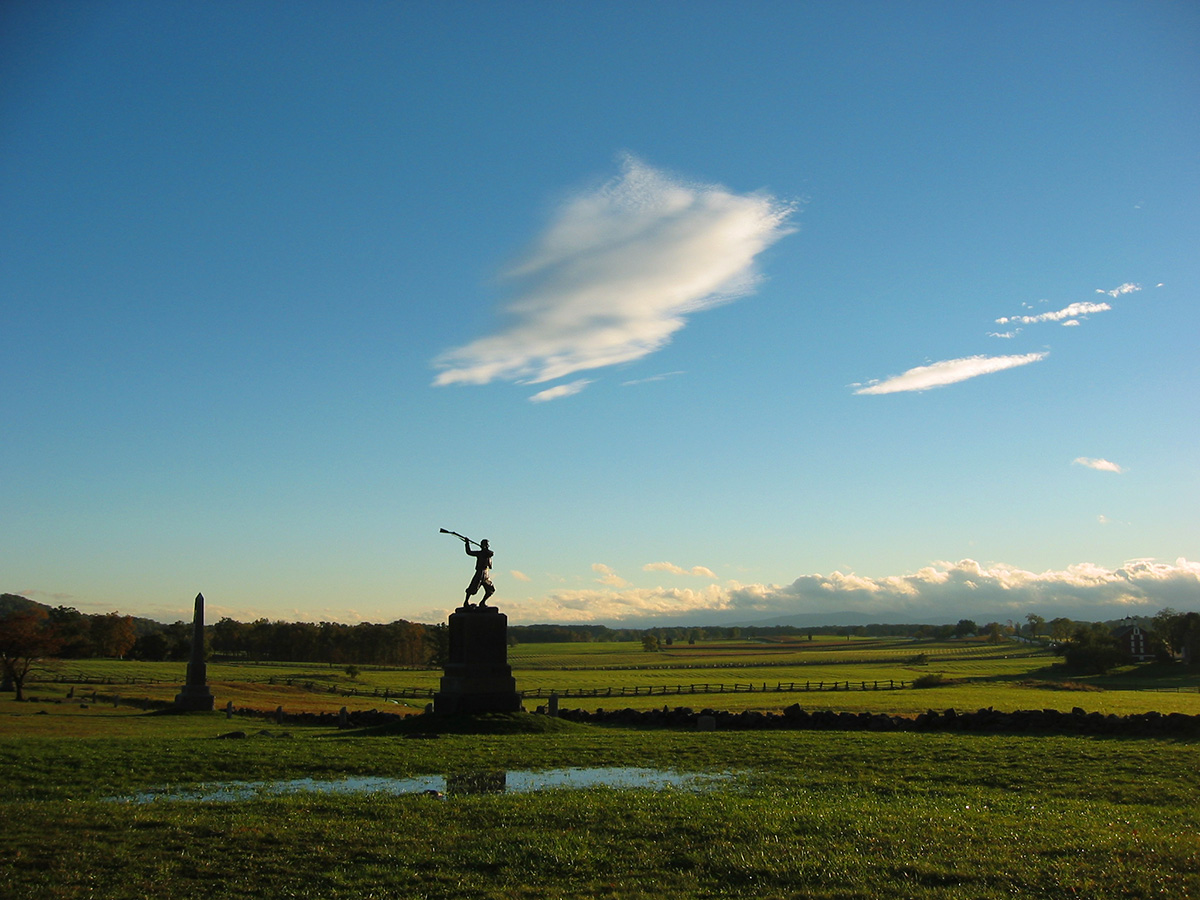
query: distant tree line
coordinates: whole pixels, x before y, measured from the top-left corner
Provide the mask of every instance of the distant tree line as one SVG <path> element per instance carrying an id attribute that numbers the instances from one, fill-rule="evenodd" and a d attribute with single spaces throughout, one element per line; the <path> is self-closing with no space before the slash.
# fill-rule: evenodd
<path id="1" fill-rule="evenodd" d="M 124 658 L 129 654 L 141 635 L 165 627 L 159 623 L 113 612 L 104 614 L 86 614 L 69 607 L 60 606 L 52 608 L 13 594 L 2 594 L 0 598 L 0 620 L 18 614 L 29 616 L 41 623 L 40 627 L 47 635 L 54 634 L 55 657 L 68 659 L 91 658 Z"/>
<path id="2" fill-rule="evenodd" d="M 372 665 L 417 666 L 440 664 L 445 642 L 445 626 L 433 626 L 399 620 L 386 624 L 296 623 L 261 619 L 247 624 L 226 617 L 204 629 L 208 655 L 263 661 L 272 660 L 337 664 L 355 663 Z M 102 658 L 185 661 L 191 656 L 192 622 L 163 623 L 116 613 L 87 614 L 68 607 L 53 608 L 10 593 L 0 595 L 0 645 L 5 644 L 4 635 L 20 626 L 21 638 L 12 648 L 31 650 L 34 657 L 68 659 Z"/>
<path id="3" fill-rule="evenodd" d="M 220 620 L 207 631 L 213 655 L 258 660 L 280 660 L 337 664 L 353 663 L 392 666 L 426 666 L 437 656 L 440 640 L 438 627 L 401 620 L 385 624 L 362 623 L 354 625 L 329 622 L 312 623 L 276 622 L 260 619 L 250 623 L 241 623 L 227 617 Z"/>
<path id="4" fill-rule="evenodd" d="M 823 636 L 939 640 L 980 637 L 995 643 L 1016 639 L 1045 642 L 1063 656 L 1066 667 L 1079 672 L 1103 672 L 1129 661 L 1113 630 L 1132 621 L 1145 632 L 1151 652 L 1161 661 L 1178 660 L 1190 665 L 1200 664 L 1200 612 L 1179 612 L 1168 607 L 1155 616 L 1096 623 L 1028 614 L 1023 622 L 989 622 L 981 626 L 967 618 L 953 624 L 874 624 L 851 626 L 734 626 L 615 628 L 602 625 L 510 625 L 509 643 L 640 641 L 646 651 L 660 651 L 678 644 L 746 639 L 763 640 Z M 68 607 L 53 608 L 14 594 L 1 594 L 0 603 L 0 672 L 21 697 L 21 686 L 33 663 L 40 659 L 125 658 L 155 661 L 189 659 L 193 625 L 183 621 L 167 624 L 117 613 L 86 614 Z M 311 623 L 258 620 L 246 624 L 227 617 L 205 629 L 209 657 L 353 665 L 440 667 L 448 654 L 446 625 L 431 625 L 399 620 L 384 624 Z"/>
<path id="5" fill-rule="evenodd" d="M 1118 641 L 1116 631 L 1111 625 L 1136 624 L 1145 632 L 1147 649 L 1159 662 L 1180 661 L 1187 665 L 1196 665 L 1200 660 L 1200 613 L 1192 612 L 1182 613 L 1167 607 L 1151 619 L 1130 619 L 1117 623 L 1070 623 L 1065 637 L 1055 643 L 1055 649 L 1063 658 L 1068 669 L 1081 674 L 1103 674 L 1111 669 L 1131 662 L 1127 648 Z"/>

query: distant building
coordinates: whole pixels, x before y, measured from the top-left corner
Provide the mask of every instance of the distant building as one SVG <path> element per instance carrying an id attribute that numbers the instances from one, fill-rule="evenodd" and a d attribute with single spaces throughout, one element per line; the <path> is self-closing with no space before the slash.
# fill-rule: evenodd
<path id="1" fill-rule="evenodd" d="M 1154 658 L 1154 654 L 1151 649 L 1148 634 L 1128 616 L 1124 623 L 1113 631 L 1113 635 L 1120 649 L 1136 662 L 1145 662 Z"/>

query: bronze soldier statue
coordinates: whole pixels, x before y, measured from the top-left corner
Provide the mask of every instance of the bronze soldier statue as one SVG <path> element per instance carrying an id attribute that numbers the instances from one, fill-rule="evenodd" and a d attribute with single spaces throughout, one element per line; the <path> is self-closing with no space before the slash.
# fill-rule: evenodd
<path id="1" fill-rule="evenodd" d="M 484 595 L 478 604 L 479 609 L 485 607 L 489 598 L 495 591 L 489 574 L 493 553 L 489 548 L 489 543 L 487 539 L 480 540 L 478 550 L 471 550 L 471 540 L 463 538 L 465 552 L 475 558 L 475 572 L 471 582 L 467 588 L 463 607 L 471 607 L 470 598 L 476 594 L 481 586 L 484 590 Z"/>

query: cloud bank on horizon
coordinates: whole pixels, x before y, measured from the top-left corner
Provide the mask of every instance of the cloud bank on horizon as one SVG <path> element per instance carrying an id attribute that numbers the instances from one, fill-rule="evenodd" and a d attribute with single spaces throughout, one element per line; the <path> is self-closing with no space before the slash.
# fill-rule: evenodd
<path id="1" fill-rule="evenodd" d="M 1065 614 L 1100 620 L 1133 615 L 1150 615 L 1166 607 L 1200 609 L 1200 563 L 1180 559 L 1173 564 L 1135 559 L 1114 570 L 1086 562 L 1061 570 L 1036 573 L 1001 564 L 983 565 L 971 559 L 937 563 L 906 575 L 873 578 L 838 572 L 801 576 L 789 585 L 713 584 L 700 588 L 633 588 L 606 566 L 592 567 L 610 577 L 611 589 L 561 590 L 537 600 L 510 601 L 505 605 L 514 621 L 576 623 L 597 622 L 637 623 L 663 619 L 698 618 L 747 621 L 785 615 L 860 613 L 879 617 L 879 621 L 908 622 L 940 617 L 971 617 L 975 614 L 1021 616 L 1030 611 L 1050 617 Z"/>
<path id="2" fill-rule="evenodd" d="M 686 316 L 745 295 L 758 284 L 755 257 L 792 230 L 786 224 L 794 208 L 764 193 L 735 194 L 720 186 L 687 184 L 628 155 L 619 175 L 597 189 L 578 194 L 563 204 L 522 262 L 505 274 L 517 285 L 517 297 L 505 307 L 512 322 L 494 333 L 440 354 L 432 363 L 439 371 L 433 385 L 484 384 L 498 380 L 521 384 L 540 384 L 583 372 L 637 360 L 663 347 L 686 323 Z M 529 398 L 541 403 L 578 393 L 591 382 L 583 379 L 545 389 Z"/>

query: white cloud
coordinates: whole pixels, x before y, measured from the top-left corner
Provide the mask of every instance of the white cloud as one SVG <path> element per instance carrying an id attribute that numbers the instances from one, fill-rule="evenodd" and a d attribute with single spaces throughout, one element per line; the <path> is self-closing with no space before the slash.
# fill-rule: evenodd
<path id="1" fill-rule="evenodd" d="M 539 384 L 583 371 L 637 360 L 663 347 L 685 324 L 688 315 L 744 295 L 756 286 L 755 257 L 790 231 L 786 223 L 794 208 L 766 194 L 736 194 L 718 186 L 685 183 L 628 156 L 618 176 L 598 189 L 579 194 L 562 206 L 521 264 L 507 274 L 517 285 L 516 298 L 506 307 L 512 322 L 494 333 L 442 353 L 432 363 L 440 371 L 433 384 L 484 384 L 496 380 Z"/>
<path id="2" fill-rule="evenodd" d="M 639 379 L 625 381 L 620 385 L 623 387 L 633 386 L 665 380 L 672 377 L 685 374 L 682 370 L 659 374 Z"/>
<path id="3" fill-rule="evenodd" d="M 1111 290 L 1096 289 L 1096 293 L 1105 294 L 1114 298 L 1114 299 L 1121 295 L 1138 291 L 1142 289 L 1140 285 L 1133 283 L 1125 283 Z"/>
<path id="4" fill-rule="evenodd" d="M 1095 470 L 1116 473 L 1123 473 L 1124 469 L 1119 465 L 1108 460 L 1101 458 L 1079 457 L 1073 460 L 1073 465 L 1081 465 Z"/>
<path id="5" fill-rule="evenodd" d="M 606 564 L 598 563 L 593 563 L 591 569 L 601 576 L 596 579 L 597 583 L 617 588 L 624 588 L 629 586 L 629 582 L 617 575 L 613 569 Z"/>
<path id="6" fill-rule="evenodd" d="M 663 571 L 678 575 L 688 575 L 713 579 L 717 578 L 714 572 L 709 568 L 702 566 L 694 566 L 689 570 L 669 562 L 656 562 L 644 565 L 643 570 L 648 572 L 653 571 Z"/>
<path id="7" fill-rule="evenodd" d="M 909 391 L 922 391 L 958 382 L 979 376 L 1039 361 L 1048 356 L 1047 352 L 1010 356 L 989 357 L 981 355 L 942 361 L 914 368 L 881 381 L 874 381 L 857 389 L 855 394 L 885 394 Z"/>
<path id="8" fill-rule="evenodd" d="M 1106 302 L 1095 303 L 1091 302 L 1075 302 L 1062 309 L 1033 316 L 1024 316 L 1002 317 L 995 320 L 997 324 L 1003 325 L 1011 322 L 1026 324 L 1032 324 L 1050 321 L 1060 321 L 1090 314 L 1111 310 L 1111 305 Z"/>
<path id="9" fill-rule="evenodd" d="M 510 616 L 521 621 L 585 622 L 590 621 L 648 622 L 658 619 L 687 617 L 746 621 L 778 615 L 857 612 L 879 617 L 879 621 L 951 620 L 976 614 L 1022 616 L 1027 612 L 1100 620 L 1132 614 L 1151 614 L 1166 606 L 1184 609 L 1200 609 L 1200 564 L 1179 558 L 1174 564 L 1135 559 L 1113 570 L 1088 562 L 1039 573 L 1000 564 L 984 565 L 968 559 L 953 563 L 939 562 L 909 574 L 876 578 L 838 572 L 802 576 L 789 585 L 740 584 L 710 585 L 703 590 L 665 589 L 574 590 L 555 593 L 535 601 L 515 604 Z"/>
<path id="10" fill-rule="evenodd" d="M 577 394 L 593 381 L 588 379 L 580 379 L 569 383 L 556 386 L 542 391 L 529 397 L 530 402 L 544 402 Z"/>
<path id="11" fill-rule="evenodd" d="M 993 332 L 989 332 L 986 336 L 1003 339 L 1012 339 L 1022 331 L 1022 329 L 1018 328 L 1003 333 Z"/>
<path id="12" fill-rule="evenodd" d="M 525 582 L 531 581 L 531 577 L 518 570 L 510 570 L 510 576 L 515 580 Z"/>

